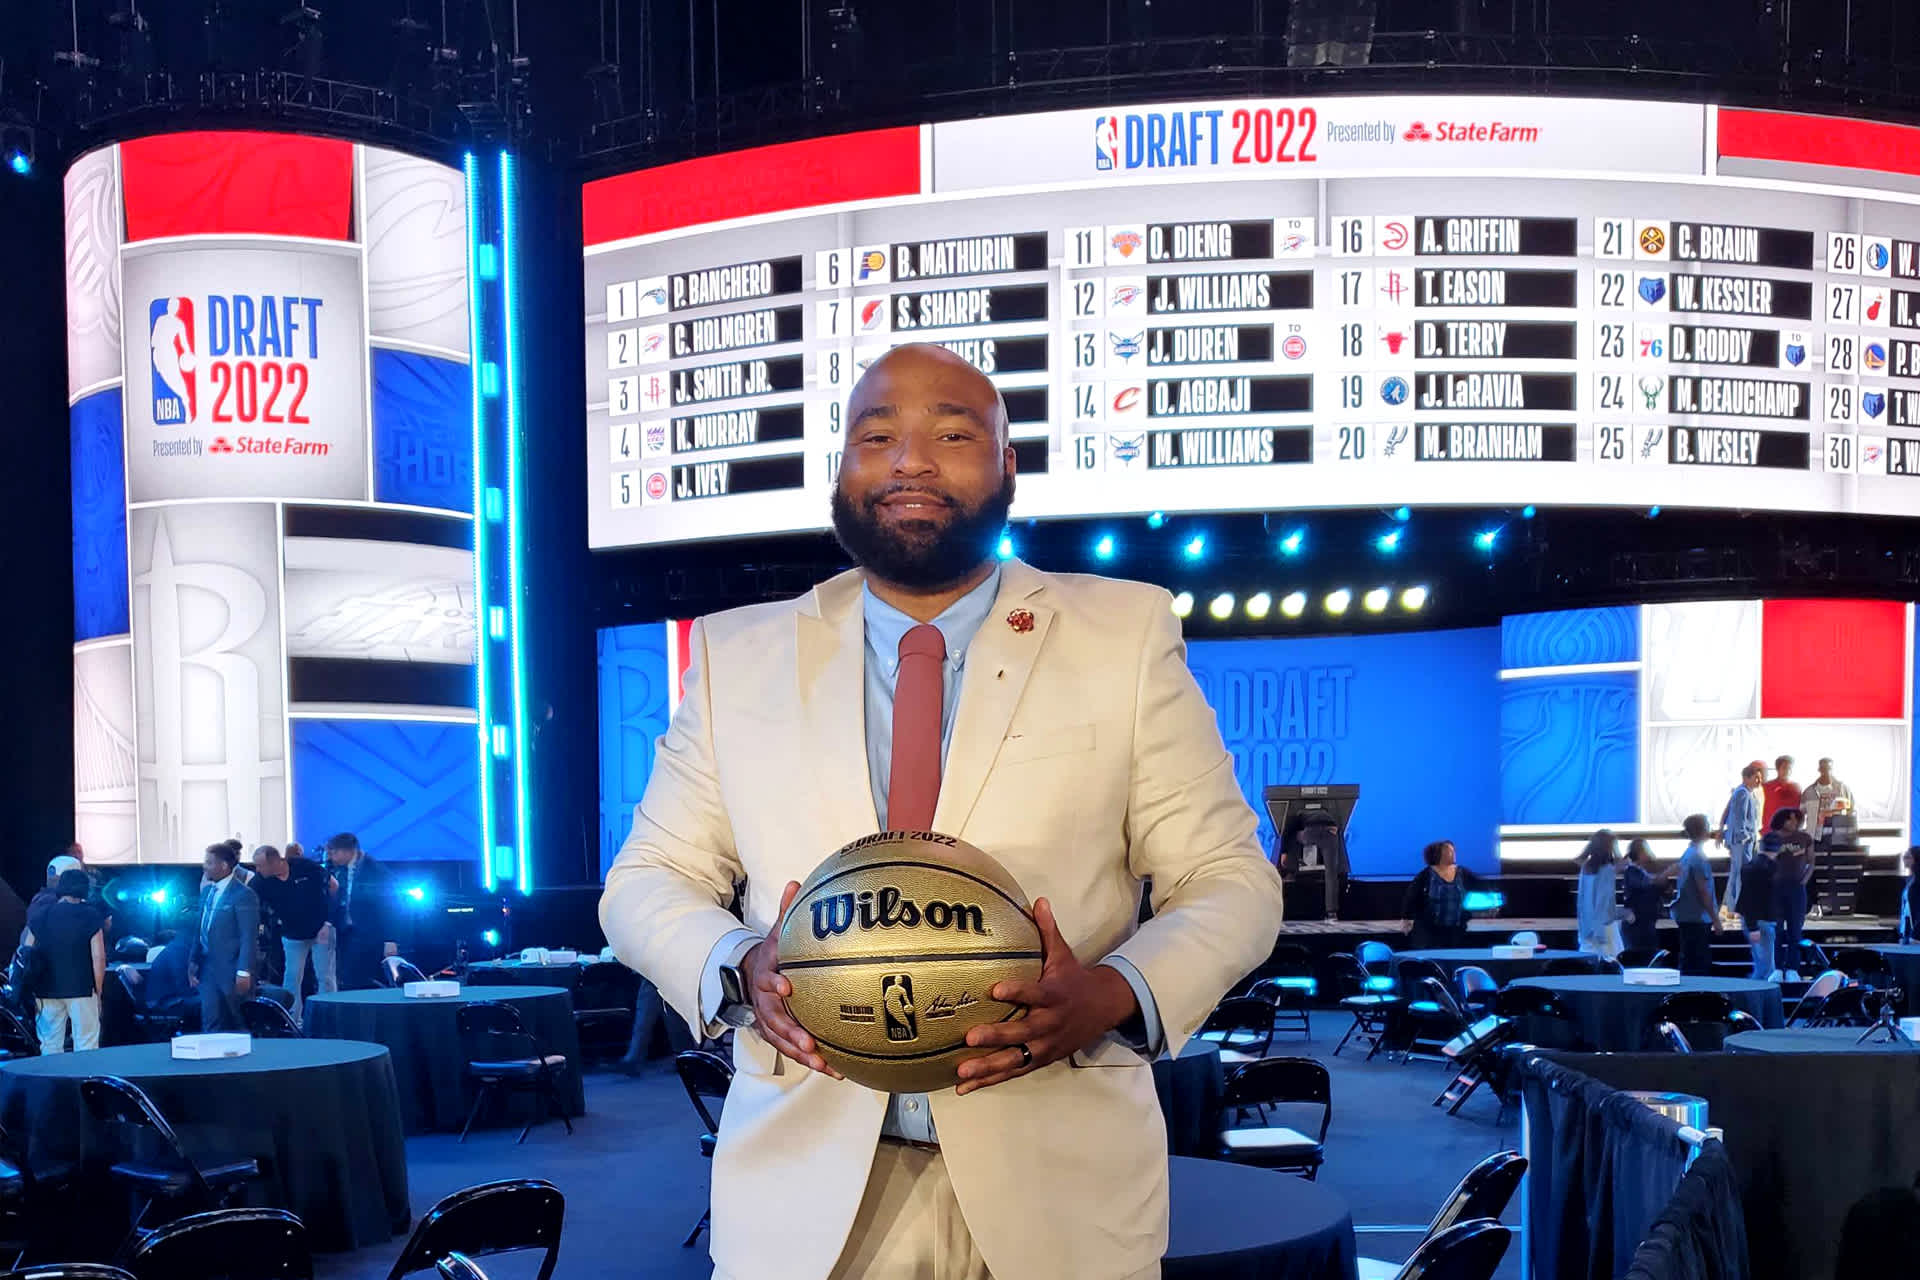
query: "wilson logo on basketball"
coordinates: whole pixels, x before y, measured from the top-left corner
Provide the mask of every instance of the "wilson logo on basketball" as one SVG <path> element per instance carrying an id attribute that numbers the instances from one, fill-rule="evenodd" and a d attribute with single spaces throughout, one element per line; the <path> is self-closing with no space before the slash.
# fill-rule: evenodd
<path id="1" fill-rule="evenodd" d="M 810 904 L 812 933 L 816 941 L 843 934 L 856 926 L 861 930 L 925 927 L 989 936 L 981 905 L 935 901 L 919 904 L 907 898 L 896 887 L 883 887 L 878 890 L 838 894 L 818 899 Z"/>

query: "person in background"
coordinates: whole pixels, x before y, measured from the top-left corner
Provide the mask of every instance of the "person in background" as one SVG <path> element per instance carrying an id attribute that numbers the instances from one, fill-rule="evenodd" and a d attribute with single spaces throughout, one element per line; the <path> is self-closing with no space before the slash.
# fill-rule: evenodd
<path id="1" fill-rule="evenodd" d="M 207 886 L 203 891 L 198 921 L 198 939 L 194 949 L 190 974 L 200 992 L 203 1032 L 235 1032 L 245 1030 L 240 1004 L 252 993 L 257 957 L 259 901 L 255 893 L 234 874 L 237 861 L 230 842 L 208 846 L 203 863 Z"/>
<path id="2" fill-rule="evenodd" d="M 1455 846 L 1452 841 L 1442 840 L 1428 844 L 1423 851 L 1426 865 L 1410 883 L 1403 903 L 1402 928 L 1410 933 L 1410 944 L 1414 949 L 1463 947 L 1467 945 L 1467 917 L 1464 904 L 1465 894 L 1473 889 L 1476 877 L 1458 865 Z"/>
<path id="3" fill-rule="evenodd" d="M 62 875 L 69 870 L 85 872 L 80 862 L 69 854 L 56 855 L 47 865 L 45 884 L 28 903 L 28 915 L 59 898 L 58 886 Z"/>
<path id="4" fill-rule="evenodd" d="M 1649 957 L 1658 950 L 1657 922 L 1664 913 L 1662 881 L 1671 877 L 1672 872 L 1656 873 L 1651 845 L 1643 838 L 1636 838 L 1629 844 L 1623 876 L 1622 902 L 1628 913 L 1623 929 L 1625 949 Z"/>
<path id="5" fill-rule="evenodd" d="M 163 947 L 147 969 L 141 988 L 141 1001 L 149 1013 L 182 1018 L 188 1027 L 197 1020 L 200 1004 L 191 972 L 192 958 L 198 940 L 195 932 L 182 929 Z"/>
<path id="6" fill-rule="evenodd" d="M 1789 777 L 1794 763 L 1791 756 L 1781 755 L 1775 760 L 1775 777 L 1763 784 L 1763 802 L 1762 825 L 1770 824 L 1774 815 L 1783 809 L 1792 808 L 1799 809 L 1802 805 L 1802 788 Z"/>
<path id="7" fill-rule="evenodd" d="M 1683 829 L 1689 844 L 1675 870 L 1679 891 L 1670 912 L 1681 936 L 1680 969 L 1683 974 L 1709 976 L 1712 970 L 1710 955 L 1711 936 L 1716 916 L 1711 871 L 1703 848 L 1711 829 L 1705 814 L 1694 814 L 1685 819 Z"/>
<path id="8" fill-rule="evenodd" d="M 27 939 L 38 953 L 35 986 L 38 1008 L 37 1031 L 42 1054 L 65 1053 L 69 1027 L 76 1052 L 99 1048 L 99 1006 L 105 971 L 105 940 L 101 916 L 87 901 L 92 885 L 84 870 L 75 867 L 62 871 L 53 889 L 54 897 L 29 912 Z"/>
<path id="9" fill-rule="evenodd" d="M 305 848 L 300 842 L 288 842 L 284 847 L 283 853 L 285 858 L 291 861 L 301 861 L 305 859 Z"/>
<path id="10" fill-rule="evenodd" d="M 1906 877 L 1900 893 L 1899 936 L 1901 943 L 1912 943 L 1920 940 L 1920 873 L 1920 846 L 1911 846 L 1902 856 L 1902 867 Z"/>
<path id="11" fill-rule="evenodd" d="M 1765 769 L 1761 762 L 1755 760 L 1743 770 L 1740 785 L 1733 790 L 1723 815 L 1719 837 L 1728 849 L 1730 861 L 1728 879 L 1722 903 L 1723 912 L 1735 912 L 1741 894 L 1746 864 L 1757 850 L 1763 801 L 1762 785 Z"/>
<path id="12" fill-rule="evenodd" d="M 1802 828 L 1802 811 L 1797 808 L 1784 808 L 1775 813 L 1761 842 L 1762 849 L 1771 851 L 1777 858 L 1774 879 L 1774 912 L 1777 946 L 1776 967 L 1788 981 L 1799 981 L 1798 964 L 1803 927 L 1808 905 L 1806 885 L 1813 872 L 1811 839 Z"/>
<path id="13" fill-rule="evenodd" d="M 1617 958 L 1622 948 L 1619 924 L 1623 921 L 1633 922 L 1636 918 L 1634 911 L 1616 904 L 1616 877 L 1617 841 L 1611 830 L 1601 829 L 1590 838 L 1580 858 L 1577 886 L 1577 935 L 1579 950 L 1610 960 Z"/>
<path id="14" fill-rule="evenodd" d="M 1810 915 L 1819 916 L 1822 911 L 1820 902 L 1827 879 L 1827 855 L 1831 845 L 1829 823 L 1834 814 L 1853 810 L 1854 804 L 1852 793 L 1846 784 L 1832 774 L 1832 758 L 1820 758 L 1816 779 L 1803 790 L 1801 807 L 1805 816 L 1805 828 L 1812 839 L 1819 863 L 1816 876 L 1810 887 Z"/>
<path id="15" fill-rule="evenodd" d="M 393 888 L 385 869 L 363 851 L 354 833 L 340 833 L 327 840 L 327 857 L 339 888 L 332 900 L 330 918 L 337 941 L 336 963 L 339 988 L 348 990 L 377 987 L 382 959 L 399 953 L 392 936 Z"/>
<path id="16" fill-rule="evenodd" d="M 322 867 L 306 859 L 289 859 L 271 846 L 261 846 L 254 854 L 255 875 L 250 885 L 277 923 L 285 962 L 283 984 L 292 994 L 291 1013 L 297 1023 L 302 1019 L 305 971 L 310 954 L 313 960 L 318 992 L 330 993 L 338 990 L 332 926 L 328 919 L 330 877 Z"/>
<path id="17" fill-rule="evenodd" d="M 1775 962 L 1776 932 L 1775 882 L 1778 872 L 1778 846 L 1757 845 L 1742 872 L 1740 894 L 1736 905 L 1752 954 L 1753 970 L 1750 976 L 1757 981 L 1777 980 L 1778 974 Z"/>

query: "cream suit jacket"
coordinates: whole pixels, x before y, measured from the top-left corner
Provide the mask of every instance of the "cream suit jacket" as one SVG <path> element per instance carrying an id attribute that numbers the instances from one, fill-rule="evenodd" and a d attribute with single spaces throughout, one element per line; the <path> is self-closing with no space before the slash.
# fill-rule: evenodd
<path id="1" fill-rule="evenodd" d="M 1177 1053 L 1228 988 L 1269 955 L 1282 916 L 1281 882 L 1262 852 L 1213 715 L 1186 667 L 1182 636 L 1165 590 L 1111 579 L 1047 574 L 1008 560 L 993 611 L 968 650 L 933 829 L 961 837 L 999 859 L 1030 898 L 1048 897 L 1066 941 L 1087 965 L 1116 952 L 1134 964 L 1153 992 L 1169 1049 Z M 619 959 L 653 979 L 670 1005 L 698 1027 L 700 975 L 717 940 L 740 924 L 724 907 L 744 879 L 746 927 L 771 933 L 785 883 L 803 880 L 828 853 L 877 829 L 864 742 L 864 620 L 859 571 L 827 580 L 802 599 L 714 614 L 693 627 L 683 699 L 663 737 L 630 835 L 609 873 L 599 914 Z M 1165 1250 L 1168 1208 L 1166 1136 L 1148 1064 L 1112 1037 L 1069 1059 L 964 1097 L 943 1089 L 930 1098 L 947 1169 L 968 1227 L 996 1280 L 1098 1280 L 1152 1270 Z M 886 1094 L 807 1071 L 748 1029 L 735 1036 L 736 1069 L 713 1162 L 712 1257 L 722 1272 L 755 1280 L 825 1280 L 837 1260 L 859 1207 L 886 1107 Z M 1137 924 L 1142 878 L 1152 877 L 1155 917 Z M 1008 621 L 1017 608 L 1032 614 L 1030 630 Z"/>

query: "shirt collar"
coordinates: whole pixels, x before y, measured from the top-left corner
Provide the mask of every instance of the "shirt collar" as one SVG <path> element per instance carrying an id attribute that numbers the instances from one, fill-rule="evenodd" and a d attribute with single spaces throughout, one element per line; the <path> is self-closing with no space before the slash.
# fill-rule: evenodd
<path id="1" fill-rule="evenodd" d="M 985 579 L 932 620 L 944 638 L 948 663 L 956 672 L 963 667 L 966 650 L 991 611 L 999 588 L 1002 567 L 996 562 Z M 896 673 L 900 641 L 917 621 L 878 597 L 868 584 L 863 584 L 863 606 L 865 633 L 868 646 L 889 677 Z"/>

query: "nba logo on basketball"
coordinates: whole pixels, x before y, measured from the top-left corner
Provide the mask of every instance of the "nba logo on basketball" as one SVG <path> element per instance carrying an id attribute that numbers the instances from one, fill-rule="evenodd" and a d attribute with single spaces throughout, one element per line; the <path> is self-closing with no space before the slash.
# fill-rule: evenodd
<path id="1" fill-rule="evenodd" d="M 917 1031 L 911 976 L 900 972 L 882 977 L 882 1008 L 888 1040 L 898 1042 L 915 1040 Z"/>
<path id="2" fill-rule="evenodd" d="M 165 297 L 153 300 L 150 306 L 150 363 L 153 403 L 153 422 L 163 425 L 187 425 L 197 417 L 197 363 L 193 300 L 186 297 Z"/>
<path id="3" fill-rule="evenodd" d="M 1120 154 L 1119 135 L 1119 117 L 1111 115 L 1102 115 L 1096 118 L 1094 129 L 1095 147 L 1095 165 L 1097 171 L 1112 171 L 1118 167 Z"/>

